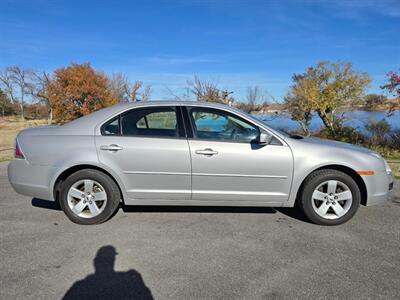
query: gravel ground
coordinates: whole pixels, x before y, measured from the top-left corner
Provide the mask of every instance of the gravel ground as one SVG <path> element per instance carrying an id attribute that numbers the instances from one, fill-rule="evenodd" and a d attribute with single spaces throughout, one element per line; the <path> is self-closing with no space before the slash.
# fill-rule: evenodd
<path id="1" fill-rule="evenodd" d="M 7 181 L 7 163 L 0 163 L 0 252 L 1 258 L 0 299 L 56 299 L 93 298 L 99 293 L 105 299 L 284 299 L 292 298 L 303 299 L 400 299 L 400 193 L 398 180 L 390 201 L 380 207 L 361 207 L 355 217 L 346 224 L 335 227 L 316 226 L 306 221 L 294 209 L 242 208 L 138 207 L 120 211 L 108 222 L 95 226 L 81 226 L 71 223 L 53 203 L 16 194 Z"/>

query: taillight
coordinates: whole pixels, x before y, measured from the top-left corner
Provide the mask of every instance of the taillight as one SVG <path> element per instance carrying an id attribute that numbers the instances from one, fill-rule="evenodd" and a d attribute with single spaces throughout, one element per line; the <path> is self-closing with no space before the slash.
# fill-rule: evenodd
<path id="1" fill-rule="evenodd" d="M 15 158 L 24 159 L 24 155 L 23 155 L 22 151 L 18 142 L 18 140 L 16 140 L 16 143 L 14 156 Z"/>

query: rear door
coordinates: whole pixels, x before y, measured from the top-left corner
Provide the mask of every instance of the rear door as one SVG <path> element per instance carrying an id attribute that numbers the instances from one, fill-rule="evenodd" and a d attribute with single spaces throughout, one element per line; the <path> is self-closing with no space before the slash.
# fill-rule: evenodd
<path id="1" fill-rule="evenodd" d="M 192 162 L 192 200 L 211 200 L 232 201 L 247 201 L 273 203 L 278 205 L 288 199 L 292 178 L 293 160 L 290 148 L 274 138 L 271 144 L 265 145 L 260 145 L 255 142 L 260 132 L 260 127 L 230 112 L 219 109 L 193 106 L 195 107 L 187 107 L 186 122 L 192 127 L 193 135 L 189 140 Z"/>
<path id="2" fill-rule="evenodd" d="M 102 134 L 96 137 L 96 145 L 100 162 L 109 166 L 119 174 L 125 186 L 128 197 L 132 199 L 165 199 L 188 200 L 191 194 L 191 166 L 190 155 L 187 140 L 185 136 L 179 107 L 169 106 L 158 106 L 156 107 L 136 108 L 117 116 L 102 126 L 101 130 Z"/>

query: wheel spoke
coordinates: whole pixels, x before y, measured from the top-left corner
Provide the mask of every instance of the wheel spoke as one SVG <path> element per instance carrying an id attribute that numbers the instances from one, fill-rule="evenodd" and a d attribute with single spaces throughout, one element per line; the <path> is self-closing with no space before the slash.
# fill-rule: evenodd
<path id="1" fill-rule="evenodd" d="M 327 194 L 324 193 L 317 190 L 316 189 L 313 193 L 312 198 L 317 200 L 324 201 L 325 201 Z"/>
<path id="2" fill-rule="evenodd" d="M 335 203 L 337 204 L 331 206 L 337 216 L 340 217 L 344 215 L 345 213 L 345 211 L 342 206 L 338 203 Z"/>
<path id="3" fill-rule="evenodd" d="M 75 214 L 79 215 L 83 210 L 86 206 L 86 203 L 82 202 L 85 200 L 82 200 L 80 201 L 74 206 L 72 210 Z"/>
<path id="4" fill-rule="evenodd" d="M 106 200 L 107 198 L 106 192 L 104 191 L 99 191 L 101 192 L 97 192 L 93 193 L 94 197 L 94 201 L 99 201 Z"/>
<path id="5" fill-rule="evenodd" d="M 69 194 L 70 196 L 76 198 L 81 199 L 82 197 L 83 192 L 79 190 L 76 188 L 72 187 L 71 189 L 70 187 Z"/>
<path id="6" fill-rule="evenodd" d="M 351 191 L 346 191 L 336 194 L 337 198 L 336 200 L 339 201 L 348 200 L 352 198 L 352 194 Z"/>
<path id="7" fill-rule="evenodd" d="M 318 209 L 318 213 L 323 216 L 324 215 L 326 214 L 330 206 L 324 202 L 323 202 Z"/>
<path id="8" fill-rule="evenodd" d="M 335 180 L 330 180 L 329 182 L 328 180 L 328 185 L 327 192 L 328 194 L 332 194 L 336 193 L 337 185 L 337 181 Z"/>
<path id="9" fill-rule="evenodd" d="M 84 189 L 85 193 L 92 193 L 93 191 L 93 184 L 94 184 L 93 180 L 84 180 Z"/>
<path id="10" fill-rule="evenodd" d="M 99 209 L 94 201 L 92 201 L 92 202 L 88 204 L 88 205 L 90 212 L 94 215 L 92 216 L 96 216 L 99 212 Z"/>

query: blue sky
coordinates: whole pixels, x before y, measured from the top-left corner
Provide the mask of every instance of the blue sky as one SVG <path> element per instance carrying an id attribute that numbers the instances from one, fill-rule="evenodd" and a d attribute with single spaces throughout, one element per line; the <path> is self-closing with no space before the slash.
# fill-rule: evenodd
<path id="1" fill-rule="evenodd" d="M 166 87 L 181 95 L 187 82 L 194 75 L 217 82 L 221 88 L 227 88 L 233 91 L 236 98 L 243 99 L 248 85 L 258 85 L 279 100 L 284 96 L 291 81 L 292 74 L 303 72 L 306 68 L 322 60 L 336 61 L 343 60 L 352 61 L 357 70 L 368 72 L 373 79 L 370 92 L 379 92 L 387 71 L 400 69 L 400 0 L 307 1 L 303 0 L 285 1 L 219 0 L 133 1 L 34 1 L 2 0 L 0 4 L 0 67 L 17 64 L 35 69 L 48 71 L 73 63 L 90 62 L 96 68 L 108 73 L 123 72 L 132 80 L 138 79 L 153 86 L 153 98 L 160 99 L 172 98 Z"/>

